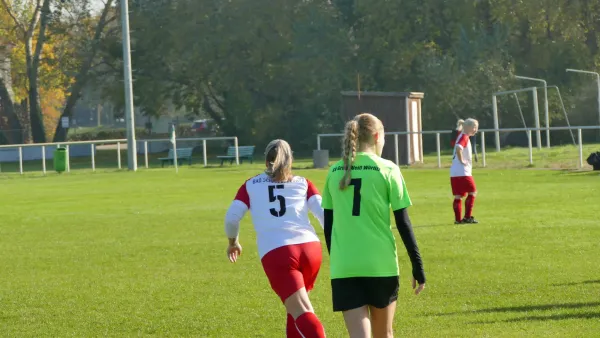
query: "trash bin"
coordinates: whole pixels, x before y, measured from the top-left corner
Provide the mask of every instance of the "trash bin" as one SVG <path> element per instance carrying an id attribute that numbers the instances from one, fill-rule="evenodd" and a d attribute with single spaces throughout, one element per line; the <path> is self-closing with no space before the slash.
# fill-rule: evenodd
<path id="1" fill-rule="evenodd" d="M 593 167 L 593 170 L 598 171 L 600 170 L 600 152 L 594 152 L 596 153 L 591 153 L 589 157 L 587 159 L 587 163 Z"/>
<path id="2" fill-rule="evenodd" d="M 328 167 L 329 163 L 329 151 L 327 150 L 314 150 L 313 153 L 313 164 L 314 168 L 324 168 Z"/>
<path id="3" fill-rule="evenodd" d="M 58 147 L 54 152 L 53 157 L 54 170 L 60 173 L 65 171 L 67 166 L 67 153 L 66 148 L 62 147 Z"/>

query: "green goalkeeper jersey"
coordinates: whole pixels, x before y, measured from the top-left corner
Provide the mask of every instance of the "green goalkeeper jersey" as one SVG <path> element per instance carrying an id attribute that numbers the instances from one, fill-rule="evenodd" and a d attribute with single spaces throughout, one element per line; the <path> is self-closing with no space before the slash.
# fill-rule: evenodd
<path id="1" fill-rule="evenodd" d="M 391 226 L 391 214 L 390 209 L 395 210 L 406 208 L 412 204 L 403 178 L 397 165 L 374 154 L 358 152 L 352 166 L 350 186 L 341 191 L 338 184 L 344 175 L 343 160 L 339 161 L 330 168 L 323 193 L 322 208 L 333 210 L 333 222 L 331 238 L 330 259 L 331 278 L 366 277 L 383 277 L 399 275 L 396 245 Z"/>

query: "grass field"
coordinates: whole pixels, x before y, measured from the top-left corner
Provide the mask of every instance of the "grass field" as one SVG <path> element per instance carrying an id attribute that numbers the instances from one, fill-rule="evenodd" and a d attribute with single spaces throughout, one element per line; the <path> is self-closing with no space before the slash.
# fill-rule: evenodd
<path id="1" fill-rule="evenodd" d="M 254 233 L 248 215 L 242 225 L 241 242 L 245 250 L 238 264 L 230 264 L 225 257 L 226 241 L 223 229 L 223 215 L 241 182 L 259 172 L 259 165 L 236 168 L 182 168 L 177 176 L 172 169 L 155 169 L 136 173 L 112 172 L 22 177 L 13 174 L 0 176 L 0 336 L 12 337 L 173 336 L 204 337 L 284 337 L 285 310 L 270 289 L 257 256 Z M 600 274 L 598 269 L 600 248 L 600 177 L 598 173 L 537 170 L 475 170 L 479 191 L 475 212 L 482 224 L 454 226 L 447 170 L 405 169 L 404 174 L 414 204 L 410 212 L 428 276 L 427 290 L 418 298 L 411 294 L 408 257 L 400 243 L 401 289 L 395 323 L 396 337 L 594 337 L 600 333 Z M 347 337 L 341 315 L 331 312 L 328 261 L 326 252 L 321 273 L 311 299 L 330 337 Z M 299 170 L 295 173 L 305 176 L 322 188 L 326 170 Z"/>

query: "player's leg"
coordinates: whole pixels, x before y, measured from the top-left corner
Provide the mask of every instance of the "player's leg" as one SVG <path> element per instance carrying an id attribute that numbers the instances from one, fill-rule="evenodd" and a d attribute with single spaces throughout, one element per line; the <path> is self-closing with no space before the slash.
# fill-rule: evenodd
<path id="1" fill-rule="evenodd" d="M 462 215 L 462 196 L 460 195 L 454 195 L 453 206 L 454 213 L 455 217 L 455 224 L 461 224 L 463 220 Z"/>
<path id="2" fill-rule="evenodd" d="M 291 297 L 294 293 L 299 292 L 299 288 L 303 288 L 302 277 L 301 273 L 293 267 L 298 264 L 297 259 L 294 258 L 295 250 L 289 246 L 283 246 L 275 249 L 267 253 L 261 260 L 265 273 L 272 288 L 279 297 L 284 305 L 287 298 Z M 301 338 L 302 337 L 296 326 L 295 319 L 291 313 L 287 310 L 286 331 L 286 336 L 293 338 Z"/>
<path id="3" fill-rule="evenodd" d="M 394 338 L 393 329 L 393 320 L 396 308 L 397 301 L 395 301 L 386 307 L 381 309 L 371 306 L 369 307 L 370 313 L 371 324 L 372 326 L 373 338 Z"/>
<path id="4" fill-rule="evenodd" d="M 373 277 L 368 279 L 369 287 L 368 295 L 370 316 L 373 335 L 373 338 L 393 338 L 393 322 L 398 294 L 399 286 L 399 276 L 393 276 L 391 277 Z"/>
<path id="5" fill-rule="evenodd" d="M 463 219 L 462 216 L 462 204 L 463 192 L 461 191 L 460 178 L 458 177 L 451 177 L 451 186 L 452 192 L 454 196 L 453 204 L 453 208 L 455 217 L 455 224 L 461 224 Z"/>
<path id="6" fill-rule="evenodd" d="M 350 310 L 344 311 L 343 314 L 345 322 L 346 327 L 350 338 L 371 338 L 371 322 L 369 318 L 369 313 L 368 306 L 363 306 Z"/>
<path id="7" fill-rule="evenodd" d="M 287 298 L 284 303 L 287 311 L 294 319 L 297 330 L 301 333 L 302 337 L 311 338 L 320 338 L 325 337 L 324 327 L 314 312 L 314 310 L 310 302 L 306 289 L 303 287 Z"/>
<path id="8" fill-rule="evenodd" d="M 466 178 L 466 190 L 468 190 L 468 194 L 467 198 L 465 202 L 465 219 L 466 223 L 470 223 L 475 224 L 479 222 L 473 217 L 473 212 L 477 191 L 475 183 L 473 178 L 474 177 L 470 176 Z"/>
<path id="9" fill-rule="evenodd" d="M 351 278 L 337 278 L 331 280 L 333 309 L 335 313 L 342 311 L 348 333 L 351 338 L 369 338 L 371 335 L 371 325 L 369 317 L 367 294 L 367 286 L 364 282 L 365 277 L 355 277 Z"/>
<path id="10" fill-rule="evenodd" d="M 295 293 L 285 300 L 286 310 L 294 317 L 296 327 L 304 337 L 325 337 L 325 331 L 323 326 L 316 314 L 308 296 L 308 292 L 312 290 L 319 272 L 322 260 L 322 249 L 319 242 L 310 242 L 294 246 L 299 250 L 298 260 L 299 264 L 298 269 L 302 275 L 302 281 L 303 286 Z"/>
<path id="11" fill-rule="evenodd" d="M 302 336 L 298 330 L 295 323 L 295 319 L 293 317 L 290 313 L 287 313 L 286 332 L 286 337 L 289 338 L 302 338 Z"/>

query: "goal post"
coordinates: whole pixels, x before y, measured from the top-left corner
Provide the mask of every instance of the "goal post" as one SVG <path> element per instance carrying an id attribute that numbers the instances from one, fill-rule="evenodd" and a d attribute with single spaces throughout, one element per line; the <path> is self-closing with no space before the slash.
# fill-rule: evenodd
<path id="1" fill-rule="evenodd" d="M 538 149 L 541 149 L 541 132 L 539 115 L 539 111 L 537 91 L 537 87 L 529 87 L 520 89 L 498 92 L 494 93 L 492 98 L 493 108 L 493 117 L 495 133 L 495 140 L 496 150 L 498 153 L 501 149 L 500 142 L 500 137 L 498 111 L 498 96 L 513 94 L 523 92 L 531 92 L 533 97 L 533 110 L 536 132 L 537 145 Z"/>

